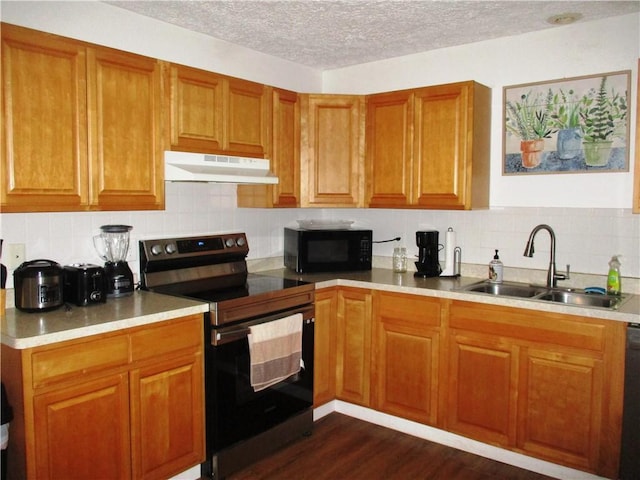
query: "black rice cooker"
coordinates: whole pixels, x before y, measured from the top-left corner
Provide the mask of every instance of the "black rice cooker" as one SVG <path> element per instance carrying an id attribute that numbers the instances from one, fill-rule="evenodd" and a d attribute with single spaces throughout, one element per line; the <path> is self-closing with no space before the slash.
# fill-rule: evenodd
<path id="1" fill-rule="evenodd" d="M 14 283 L 15 305 L 17 309 L 27 312 L 39 312 L 53 310 L 63 305 L 63 269 L 59 263 L 50 260 L 41 259 L 23 262 L 14 272 Z"/>

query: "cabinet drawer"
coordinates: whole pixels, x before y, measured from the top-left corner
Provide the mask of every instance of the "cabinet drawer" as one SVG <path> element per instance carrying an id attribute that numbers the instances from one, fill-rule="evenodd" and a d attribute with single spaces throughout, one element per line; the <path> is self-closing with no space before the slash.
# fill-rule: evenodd
<path id="1" fill-rule="evenodd" d="M 407 325 L 422 326 L 439 326 L 441 322 L 441 304 L 439 299 L 412 295 L 383 292 L 375 292 L 375 297 L 377 301 L 377 306 L 374 310 L 379 318 L 384 322 L 386 318 L 392 318 L 394 323 L 406 323 Z"/>
<path id="2" fill-rule="evenodd" d="M 127 335 L 96 339 L 81 343 L 74 343 L 56 348 L 49 348 L 44 351 L 34 352 L 32 356 L 32 371 L 34 388 L 40 387 L 78 375 L 96 372 L 110 368 L 127 365 L 128 361 L 129 345 Z"/>
<path id="3" fill-rule="evenodd" d="M 184 349 L 197 349 L 201 348 L 204 336 L 203 329 L 203 319 L 202 315 L 194 315 L 180 319 L 172 320 L 170 322 L 157 326 L 144 328 L 131 334 L 131 343 L 132 361 L 138 361 L 150 358 L 156 358 L 167 353 Z"/>

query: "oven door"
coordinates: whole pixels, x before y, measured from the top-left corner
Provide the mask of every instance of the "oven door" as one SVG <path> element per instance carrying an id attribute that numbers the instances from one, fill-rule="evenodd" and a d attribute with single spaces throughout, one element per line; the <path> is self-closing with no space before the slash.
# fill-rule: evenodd
<path id="1" fill-rule="evenodd" d="M 250 362 L 248 342 L 249 325 L 243 324 L 212 330 L 212 339 L 207 348 L 206 365 L 207 425 L 207 450 L 211 455 L 264 432 L 311 407 L 313 403 L 313 375 L 314 331 L 313 306 L 303 310 L 285 312 L 253 322 L 259 323 L 284 317 L 298 312 L 303 313 L 302 360 L 301 370 L 296 374 L 266 389 L 255 392 L 250 383 Z"/>

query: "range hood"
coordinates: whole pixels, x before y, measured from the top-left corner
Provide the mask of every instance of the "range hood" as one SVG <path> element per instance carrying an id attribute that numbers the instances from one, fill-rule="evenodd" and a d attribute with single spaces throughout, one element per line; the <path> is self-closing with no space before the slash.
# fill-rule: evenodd
<path id="1" fill-rule="evenodd" d="M 269 160 L 253 158 L 210 154 L 205 154 L 171 151 L 165 151 L 164 155 L 165 171 L 165 181 L 180 182 L 209 182 L 251 184 L 277 184 L 279 180 L 269 171 Z"/>

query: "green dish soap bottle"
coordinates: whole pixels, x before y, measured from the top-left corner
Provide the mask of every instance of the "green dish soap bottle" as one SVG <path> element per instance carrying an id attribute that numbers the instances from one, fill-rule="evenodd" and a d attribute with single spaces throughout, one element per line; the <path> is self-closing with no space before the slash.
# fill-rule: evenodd
<path id="1" fill-rule="evenodd" d="M 622 255 L 614 255 L 611 259 L 609 263 L 609 269 L 607 279 L 607 294 L 614 295 L 621 295 L 621 279 L 620 268 L 621 264 L 619 258 Z"/>

